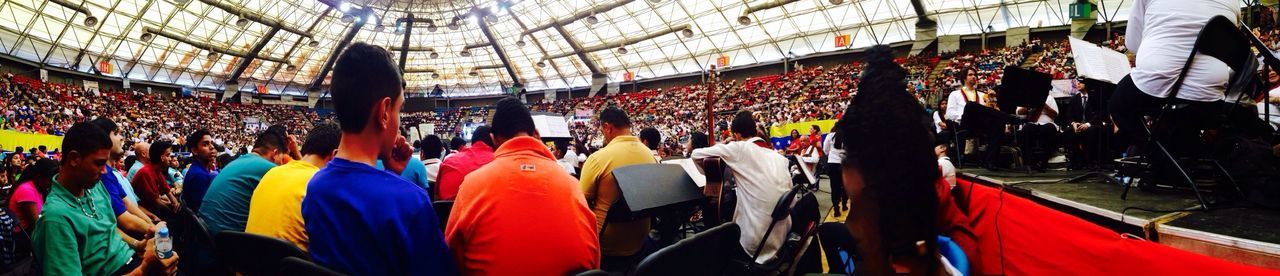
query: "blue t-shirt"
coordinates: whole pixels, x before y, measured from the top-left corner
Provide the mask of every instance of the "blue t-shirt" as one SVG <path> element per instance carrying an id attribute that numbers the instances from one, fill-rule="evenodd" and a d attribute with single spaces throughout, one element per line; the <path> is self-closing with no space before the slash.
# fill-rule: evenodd
<path id="1" fill-rule="evenodd" d="M 213 180 L 217 176 L 217 172 L 212 172 L 205 167 L 201 162 L 191 162 L 185 177 L 183 187 L 183 192 L 181 196 L 183 200 L 191 210 L 200 210 L 201 203 Z"/>
<path id="2" fill-rule="evenodd" d="M 353 275 L 454 275 L 458 273 L 454 259 L 445 242 L 429 197 L 424 190 L 392 173 L 361 163 L 335 158 L 325 167 L 317 172 L 307 186 L 307 194 L 302 203 L 302 213 L 309 239 L 309 251 L 315 263 Z"/>
<path id="3" fill-rule="evenodd" d="M 427 191 L 430 185 L 428 181 L 425 166 L 420 160 L 415 157 L 409 159 L 404 170 L 400 173 L 400 177 L 420 187 Z M 381 160 L 377 160 L 375 168 L 379 170 L 386 170 Z"/>
<path id="4" fill-rule="evenodd" d="M 128 196 L 124 191 L 119 180 L 116 178 L 115 169 L 107 165 L 107 171 L 101 176 L 100 181 L 110 198 L 110 204 L 116 216 L 120 215 L 127 211 L 126 207 L 123 202 L 123 199 Z"/>
<path id="5" fill-rule="evenodd" d="M 244 232 L 246 224 L 252 195 L 264 174 L 277 165 L 256 154 L 251 153 L 236 159 L 228 164 L 212 181 L 200 204 L 199 215 L 205 222 L 210 233 L 217 233 L 225 230 Z"/>

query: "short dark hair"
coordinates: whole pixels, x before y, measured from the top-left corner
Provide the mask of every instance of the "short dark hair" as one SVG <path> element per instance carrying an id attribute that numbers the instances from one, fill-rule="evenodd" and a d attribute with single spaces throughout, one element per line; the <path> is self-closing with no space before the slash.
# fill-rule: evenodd
<path id="1" fill-rule="evenodd" d="M 708 137 L 706 134 L 699 132 L 695 132 L 690 135 L 690 148 L 693 149 L 705 148 L 710 146 Z"/>
<path id="2" fill-rule="evenodd" d="M 811 125 L 811 130 L 816 130 L 820 132 L 821 132 L 821 127 L 819 125 L 813 124 L 815 125 Z"/>
<path id="3" fill-rule="evenodd" d="M 730 128 L 731 132 L 739 134 L 745 137 L 751 137 L 756 135 L 756 123 L 750 111 L 743 110 L 736 113 L 732 121 Z"/>
<path id="4" fill-rule="evenodd" d="M 286 128 L 282 125 L 274 125 L 267 128 L 266 130 L 259 134 L 253 146 L 254 151 L 258 151 L 259 149 L 266 150 L 277 149 L 284 150 L 287 143 L 287 138 L 288 136 Z"/>
<path id="5" fill-rule="evenodd" d="M 157 164 L 164 165 L 166 164 L 160 164 L 161 158 L 164 154 L 164 151 L 168 149 L 172 146 L 172 142 L 165 140 L 161 140 L 153 143 L 150 146 L 148 154 L 149 160 L 152 164 Z"/>
<path id="6" fill-rule="evenodd" d="M 39 151 L 40 152 L 46 152 L 48 151 L 46 146 L 45 145 L 41 145 L 38 147 Z"/>
<path id="7" fill-rule="evenodd" d="M 324 157 L 332 155 L 334 150 L 338 148 L 341 138 L 341 129 L 337 124 L 329 122 L 317 124 L 310 130 L 301 148 L 301 154 L 305 155 L 312 154 Z"/>
<path id="8" fill-rule="evenodd" d="M 651 150 L 656 150 L 660 145 L 662 137 L 660 133 L 657 129 L 650 127 L 642 129 L 639 133 L 639 139 Z"/>
<path id="9" fill-rule="evenodd" d="M 615 106 L 609 106 L 602 110 L 599 115 L 599 120 L 603 123 L 608 123 L 616 127 L 631 127 L 631 121 L 627 113 L 621 109 Z"/>
<path id="10" fill-rule="evenodd" d="M 404 84 L 400 71 L 388 52 L 383 47 L 357 42 L 347 47 L 338 58 L 333 68 L 330 89 L 334 110 L 343 132 L 353 133 L 363 131 L 371 115 L 374 105 L 385 97 L 394 99 L 401 96 Z"/>
<path id="11" fill-rule="evenodd" d="M 529 111 L 519 100 L 513 97 L 506 97 L 496 103 L 492 121 L 492 133 L 496 136 L 507 138 L 511 138 L 521 131 L 530 134 L 536 133 L 536 127 Z"/>
<path id="12" fill-rule="evenodd" d="M 471 143 L 481 142 L 492 148 L 495 147 L 494 143 L 490 135 L 492 131 L 492 127 L 487 125 L 483 125 L 474 129 L 472 135 Z"/>
<path id="13" fill-rule="evenodd" d="M 105 117 L 100 117 L 88 122 L 98 127 L 103 131 L 109 134 L 118 130 L 119 130 L 118 125 L 111 120 Z"/>
<path id="14" fill-rule="evenodd" d="M 449 145 L 451 150 L 458 150 L 466 146 L 466 142 L 463 138 L 456 136 L 450 140 L 450 141 Z"/>
<path id="15" fill-rule="evenodd" d="M 186 140 L 184 144 L 188 151 L 190 151 L 195 148 L 199 146 L 199 141 L 205 136 L 211 136 L 211 133 L 206 129 L 200 128 L 202 129 L 198 129 L 186 137 Z"/>
<path id="16" fill-rule="evenodd" d="M 60 172 L 59 162 L 47 158 L 38 160 L 33 164 L 25 168 L 18 179 L 15 180 L 18 184 L 36 179 L 51 178 Z"/>
<path id="17" fill-rule="evenodd" d="M 420 142 L 422 154 L 426 156 L 426 159 L 439 158 L 441 154 L 443 144 L 440 138 L 434 134 L 428 135 Z"/>
<path id="18" fill-rule="evenodd" d="M 92 124 L 85 122 L 80 122 L 72 125 L 64 134 L 62 143 L 60 148 L 64 149 L 68 152 L 77 152 L 83 156 L 99 150 L 111 148 L 113 144 L 108 134 L 100 128 Z"/>

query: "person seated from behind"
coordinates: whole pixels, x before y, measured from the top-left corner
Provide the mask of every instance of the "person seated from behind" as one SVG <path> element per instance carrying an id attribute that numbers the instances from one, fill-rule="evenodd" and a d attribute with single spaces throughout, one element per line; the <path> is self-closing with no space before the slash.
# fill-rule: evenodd
<path id="1" fill-rule="evenodd" d="M 106 132 L 90 123 L 75 123 L 64 135 L 61 149 L 65 150 L 58 175 L 54 177 L 40 218 L 36 223 L 32 243 L 36 258 L 44 275 L 170 275 L 176 274 L 178 259 L 176 252 L 167 258 L 158 258 L 153 241 L 148 240 L 140 253 L 132 249 L 116 234 L 116 219 L 108 202 L 110 197 L 98 181 L 110 156 L 112 141 Z"/>
<path id="2" fill-rule="evenodd" d="M 597 119 L 600 123 L 600 131 L 606 142 L 604 147 L 588 157 L 583 167 L 580 182 L 586 200 L 592 207 L 598 228 L 604 229 L 601 235 L 602 269 L 613 272 L 624 272 L 637 262 L 636 258 L 642 249 L 651 228 L 649 217 L 635 219 L 617 218 L 609 219 L 607 215 L 616 202 L 622 200 L 622 192 L 611 171 L 624 166 L 643 164 L 656 164 L 657 160 L 653 156 L 651 150 L 642 143 L 640 138 L 630 135 L 632 123 L 627 114 L 617 107 L 610 106 L 600 112 Z"/>
<path id="3" fill-rule="evenodd" d="M 199 217 L 204 220 L 210 233 L 217 233 L 221 231 L 230 231 L 243 232 L 248 218 L 250 201 L 254 191 L 265 174 L 276 166 L 286 164 L 292 160 L 301 159 L 296 142 L 283 125 L 274 125 L 259 134 L 252 152 L 236 159 L 226 166 L 212 181 L 202 201 L 202 205 L 198 212 Z"/>
<path id="4" fill-rule="evenodd" d="M 420 145 L 420 158 L 422 161 L 426 174 L 428 185 L 428 191 L 434 190 L 438 183 L 438 175 L 441 163 L 441 156 L 443 152 L 443 142 L 438 136 L 431 134 L 424 138 Z"/>
<path id="5" fill-rule="evenodd" d="M 641 130 L 638 136 L 643 144 L 650 149 L 655 160 L 661 161 L 662 157 L 659 153 L 659 149 L 661 145 L 662 139 L 661 133 L 655 128 L 649 127 Z"/>
<path id="6" fill-rule="evenodd" d="M 490 126 L 480 126 L 475 129 L 472 134 L 472 142 L 470 146 L 460 150 L 441 163 L 438 177 L 439 179 L 439 195 L 437 195 L 440 200 L 452 200 L 456 195 L 459 187 L 466 175 L 486 164 L 494 160 L 493 143 L 489 137 L 490 130 Z"/>
<path id="7" fill-rule="evenodd" d="M 561 275 L 572 274 L 600 267 L 600 250 L 595 217 L 575 179 L 562 169 L 541 141 L 529 112 L 521 102 L 513 97 L 498 101 L 494 114 L 491 138 L 497 146 L 494 160 L 469 174 L 460 187 L 444 233 L 449 246 L 457 259 L 461 274 L 492 275 Z"/>
<path id="8" fill-rule="evenodd" d="M 755 250 L 763 238 L 765 244 L 755 261 L 762 264 L 774 257 L 780 245 L 784 242 L 788 231 L 776 229 L 791 229 L 791 218 L 780 220 L 769 237 L 762 237 L 772 222 L 771 214 L 780 198 L 791 189 L 791 175 L 788 170 L 788 160 L 774 151 L 769 143 L 758 136 L 756 123 L 750 112 L 745 110 L 737 112 L 731 124 L 732 138 L 731 142 L 693 150 L 691 154 L 692 159 L 699 160 L 711 157 L 718 157 L 730 167 L 737 181 L 736 186 L 737 201 L 734 220 L 741 228 L 742 233 L 739 241 L 747 258 L 755 254 Z"/>
<path id="9" fill-rule="evenodd" d="M 852 203 L 846 223 L 853 240 L 859 241 L 853 246 L 857 270 L 868 275 L 887 275 L 899 272 L 920 275 L 937 275 L 944 270 L 955 276 L 958 272 L 945 267 L 937 252 L 937 237 L 941 235 L 949 237 L 964 250 L 970 264 L 979 264 L 976 238 L 969 226 L 969 220 L 957 207 L 950 197 L 950 186 L 941 176 L 931 134 L 934 128 L 920 120 L 927 117 L 913 98 L 905 92 L 906 71 L 893 62 L 892 50 L 886 46 L 876 46 L 869 50 L 867 65 L 860 82 L 860 91 L 850 103 L 836 127 L 838 135 L 836 139 L 846 151 L 842 166 L 844 185 Z"/>
<path id="10" fill-rule="evenodd" d="M 333 158 L 341 137 L 340 129 L 335 123 L 321 123 L 310 130 L 301 148 L 302 158 L 271 169 L 266 173 L 253 191 L 250 201 L 248 216 L 244 232 L 279 238 L 293 243 L 305 252 L 308 247 L 308 238 L 301 215 L 301 204 L 306 194 L 307 184 L 318 170 L 325 167 Z"/>
<path id="11" fill-rule="evenodd" d="M 403 91 L 404 81 L 389 53 L 382 47 L 356 42 L 342 53 L 335 64 L 330 87 L 342 136 L 336 157 L 313 176 L 308 185 L 301 212 L 309 238 L 309 254 L 317 264 L 351 275 L 454 275 L 458 273 L 452 253 L 445 244 L 437 215 L 425 190 L 399 177 L 412 155 L 412 148 L 399 133 L 400 113 L 405 101 Z M 379 170 L 374 167 L 380 159 L 387 170 Z"/>

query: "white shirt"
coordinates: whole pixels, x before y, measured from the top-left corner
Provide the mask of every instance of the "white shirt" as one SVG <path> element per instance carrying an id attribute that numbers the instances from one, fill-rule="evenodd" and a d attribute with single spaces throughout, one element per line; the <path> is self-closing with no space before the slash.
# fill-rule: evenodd
<path id="1" fill-rule="evenodd" d="M 791 188 L 791 179 L 786 158 L 772 150 L 756 145 L 755 141 L 764 141 L 760 138 L 754 137 L 744 141 L 737 141 L 694 150 L 691 154 L 694 160 L 717 156 L 733 170 L 737 186 L 736 192 L 737 200 L 734 221 L 741 227 L 742 233 L 739 241 L 746 253 L 752 255 L 772 221 L 771 214 L 778 201 Z M 769 236 L 757 262 L 762 263 L 774 257 L 779 247 L 785 240 L 787 233 L 791 227 L 791 219 L 787 218 L 779 222 Z"/>
<path id="2" fill-rule="evenodd" d="M 569 174 L 576 175 L 577 173 L 575 168 L 578 164 L 578 155 L 571 149 L 567 149 L 563 157 L 557 160 L 557 164 L 567 171 Z"/>
<path id="3" fill-rule="evenodd" d="M 836 136 L 836 132 L 830 132 L 824 139 L 822 143 L 823 152 L 827 153 L 827 163 L 834 164 L 841 164 L 845 153 L 844 149 L 839 149 L 835 147 L 835 143 L 834 138 Z"/>
<path id="4" fill-rule="evenodd" d="M 1048 110 L 1042 110 L 1040 115 L 1033 123 L 1037 125 L 1053 125 L 1057 128 L 1053 118 L 1047 115 Z M 1047 97 L 1045 102 L 1045 106 L 1056 114 L 1059 109 L 1053 97 Z"/>
<path id="5" fill-rule="evenodd" d="M 955 188 L 956 184 L 956 169 L 947 156 L 941 156 L 937 161 L 940 168 L 943 176 L 950 185 L 951 188 Z"/>
<path id="6" fill-rule="evenodd" d="M 1224 16 L 1236 24 L 1240 8 L 1239 0 L 1210 0 L 1188 1 L 1158 0 L 1135 0 L 1132 6 L 1126 32 L 1126 48 L 1136 52 L 1136 65 L 1130 75 L 1135 85 L 1145 93 L 1160 98 L 1166 98 L 1183 67 L 1199 33 L 1211 18 L 1219 15 Z M 1197 101 L 1219 101 L 1224 99 L 1224 91 L 1231 73 L 1230 67 L 1216 58 L 1197 54 L 1176 98 Z"/>
<path id="7" fill-rule="evenodd" d="M 961 118 L 963 117 L 964 109 L 968 102 L 965 95 L 961 91 L 965 90 L 963 87 L 950 93 L 948 97 L 948 105 L 946 112 L 945 119 L 961 123 Z M 969 91 L 974 93 L 976 97 L 969 97 L 974 101 L 980 104 L 984 104 L 986 100 L 981 94 L 973 91 Z"/>
<path id="8" fill-rule="evenodd" d="M 1258 116 L 1271 125 L 1275 129 L 1280 129 L 1280 104 L 1271 103 L 1267 102 L 1263 102 L 1256 105 Z M 1280 87 L 1273 89 L 1268 92 L 1268 101 L 1273 97 L 1280 97 Z M 1269 112 L 1270 118 L 1267 117 L 1268 113 Z M 1268 108 L 1269 105 L 1269 111 L 1264 108 Z"/>
<path id="9" fill-rule="evenodd" d="M 934 111 L 933 114 L 933 119 L 935 131 L 935 133 L 941 133 L 943 130 L 941 125 L 939 125 L 943 123 L 943 121 L 939 111 Z"/>
<path id="10" fill-rule="evenodd" d="M 438 174 L 440 165 L 442 160 L 438 158 L 432 158 L 422 161 L 425 167 L 427 174 L 427 180 L 432 183 L 438 183 Z"/>

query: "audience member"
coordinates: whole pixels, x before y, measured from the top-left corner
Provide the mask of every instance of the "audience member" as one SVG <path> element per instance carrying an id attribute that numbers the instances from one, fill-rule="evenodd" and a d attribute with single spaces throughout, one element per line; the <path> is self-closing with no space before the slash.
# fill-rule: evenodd
<path id="1" fill-rule="evenodd" d="M 848 211 L 848 197 L 844 190 L 842 170 L 840 166 L 844 156 L 845 152 L 842 145 L 836 140 L 837 134 L 833 128 L 831 133 L 827 134 L 822 143 L 823 152 L 827 152 L 827 160 L 825 166 L 826 173 L 829 177 L 831 200 L 835 216 L 840 217 L 842 211 Z"/>
<path id="2" fill-rule="evenodd" d="M 441 156 L 444 150 L 442 142 L 440 138 L 433 134 L 428 135 L 422 140 L 420 152 L 420 158 L 425 168 L 428 187 L 437 186 L 439 173 L 441 162 Z"/>
<path id="3" fill-rule="evenodd" d="M 597 119 L 602 136 L 605 140 L 605 146 L 587 158 L 581 174 L 580 183 L 586 199 L 595 215 L 596 227 L 603 230 L 600 236 L 600 241 L 602 257 L 601 264 L 602 269 L 613 272 L 625 272 L 638 261 L 637 257 L 644 245 L 651 227 L 650 217 L 634 218 L 620 218 L 607 216 L 614 204 L 622 199 L 622 192 L 612 172 L 616 168 L 640 164 L 656 164 L 657 160 L 649 148 L 638 138 L 631 135 L 632 122 L 626 113 L 617 107 L 607 107 L 599 113 Z"/>
<path id="4" fill-rule="evenodd" d="M 27 167 L 21 178 L 17 180 L 18 184 L 11 194 L 8 200 L 8 209 L 15 213 L 20 224 L 25 231 L 30 232 L 40 215 L 46 197 L 49 193 L 50 187 L 54 177 L 58 174 L 58 162 L 47 159 L 37 161 L 34 165 Z"/>
<path id="5" fill-rule="evenodd" d="M 167 171 L 167 165 L 172 155 L 170 147 L 170 142 L 161 140 L 151 144 L 147 151 L 150 162 L 140 169 L 131 182 L 140 200 L 139 205 L 156 216 L 163 220 L 170 220 L 178 211 L 181 205 L 173 193 L 166 177 Z"/>
<path id="6" fill-rule="evenodd" d="M 189 208 L 194 211 L 199 211 L 204 198 L 217 174 L 217 169 L 211 166 L 215 161 L 214 139 L 210 132 L 205 129 L 199 129 L 187 136 L 185 140 L 185 146 L 191 153 L 191 162 L 184 179 L 182 198 Z"/>
<path id="7" fill-rule="evenodd" d="M 243 232 L 249 215 L 250 202 L 256 188 L 266 173 L 277 166 L 286 164 L 293 160 L 300 160 L 296 141 L 281 124 L 270 127 L 259 135 L 252 152 L 236 159 L 229 164 L 214 177 L 202 202 L 198 213 L 210 232 L 230 231 Z"/>
<path id="8" fill-rule="evenodd" d="M 444 200 L 452 200 L 456 196 L 458 188 L 465 176 L 482 166 L 490 162 L 494 159 L 493 144 L 489 136 L 490 130 L 490 126 L 481 126 L 476 128 L 472 135 L 472 142 L 470 146 L 460 150 L 441 163 L 439 174 L 439 199 Z"/>
<path id="9" fill-rule="evenodd" d="M 306 252 L 308 248 L 308 238 L 301 212 L 301 206 L 306 194 L 308 183 L 319 169 L 325 167 L 334 157 L 341 138 L 341 131 L 335 123 L 320 123 L 310 130 L 301 148 L 302 158 L 271 169 L 264 175 L 252 193 L 244 232 L 279 238 L 293 243 Z"/>

